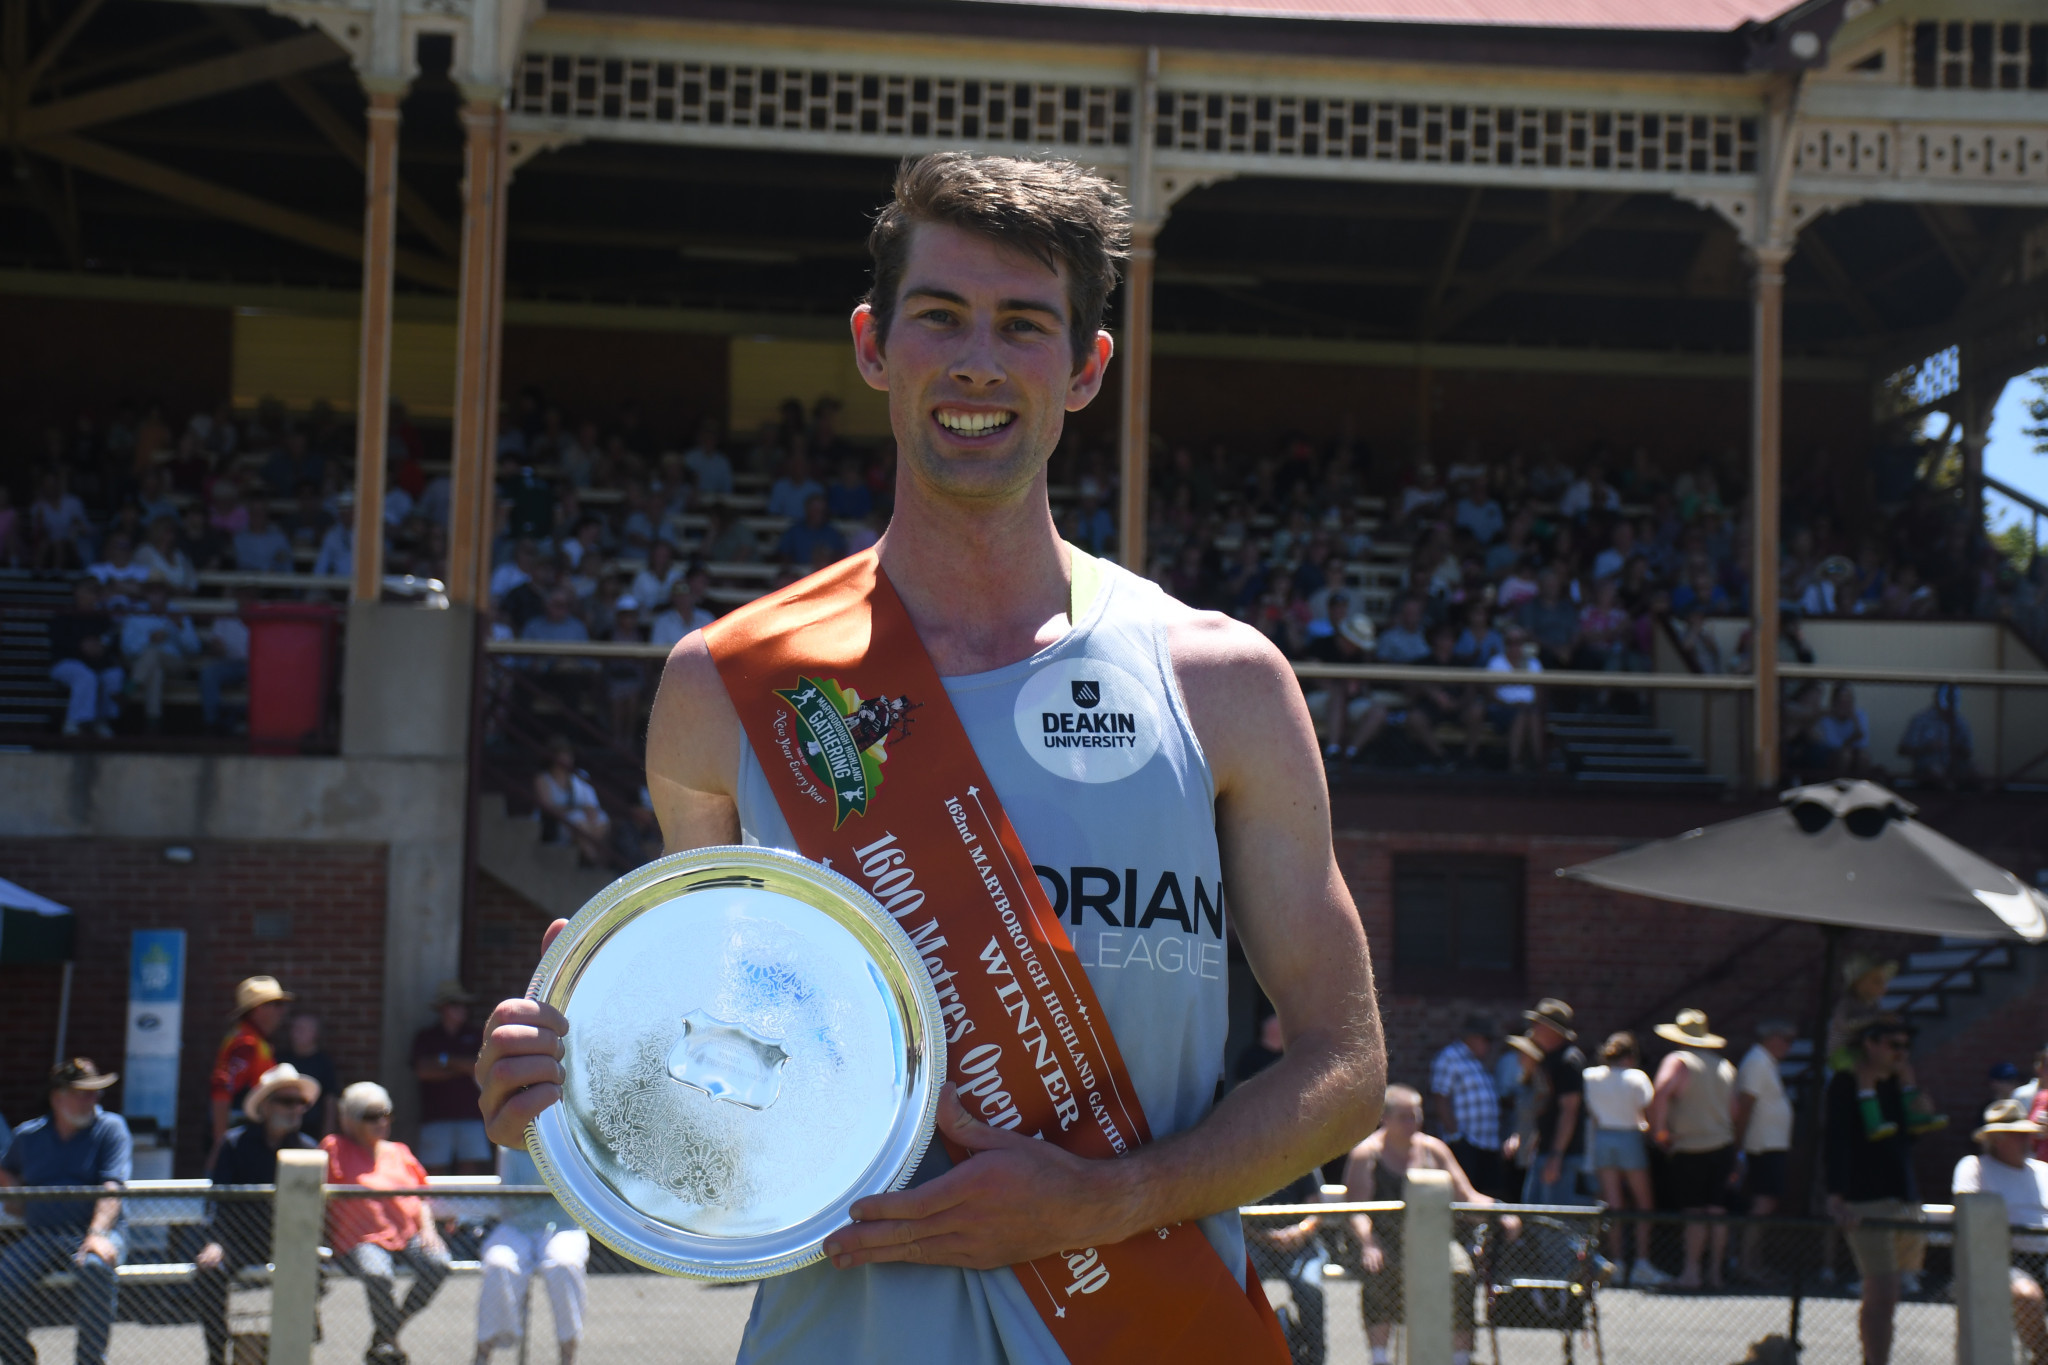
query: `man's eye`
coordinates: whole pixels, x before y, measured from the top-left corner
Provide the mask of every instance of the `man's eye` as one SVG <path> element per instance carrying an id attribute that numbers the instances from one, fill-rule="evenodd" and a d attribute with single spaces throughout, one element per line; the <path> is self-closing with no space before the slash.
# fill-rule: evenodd
<path id="1" fill-rule="evenodd" d="M 1030 319 L 1017 318 L 1012 320 L 1007 324 L 1008 330 L 1032 333 L 1042 333 L 1045 329 Z"/>
<path id="2" fill-rule="evenodd" d="M 953 322 L 955 318 L 952 310 L 943 308 L 934 308 L 925 310 L 918 315 L 920 319 L 944 324 Z"/>

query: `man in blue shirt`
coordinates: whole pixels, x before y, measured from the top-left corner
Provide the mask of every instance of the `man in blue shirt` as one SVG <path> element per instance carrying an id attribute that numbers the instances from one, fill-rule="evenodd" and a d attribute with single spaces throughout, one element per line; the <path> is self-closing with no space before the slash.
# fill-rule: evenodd
<path id="1" fill-rule="evenodd" d="M 26 1234 L 0 1255 L 0 1305 L 30 1302 L 46 1274 L 69 1269 L 77 1275 L 75 1365 L 102 1365 L 116 1305 L 116 1271 L 125 1250 L 119 1198 L 84 1201 L 21 1201 Z M 102 1075 L 89 1059 L 75 1058 L 52 1068 L 48 1090 L 51 1113 L 18 1127 L 0 1164 L 0 1187 L 96 1186 L 116 1191 L 130 1179 L 132 1144 L 124 1120 L 99 1109 L 98 1094 L 118 1081 L 117 1074 Z M 28 1315 L 0 1311 L 0 1363 L 34 1362 L 35 1354 L 26 1337 Z"/>

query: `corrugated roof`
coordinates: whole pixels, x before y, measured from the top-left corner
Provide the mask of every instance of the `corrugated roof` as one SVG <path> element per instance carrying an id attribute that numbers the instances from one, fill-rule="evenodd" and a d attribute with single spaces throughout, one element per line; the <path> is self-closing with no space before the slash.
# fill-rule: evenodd
<path id="1" fill-rule="evenodd" d="M 1132 12 L 1515 27 L 1674 30 L 1727 32 L 1746 22 L 1771 19 L 1791 8 L 1794 0 L 1008 0 L 1014 3 Z"/>

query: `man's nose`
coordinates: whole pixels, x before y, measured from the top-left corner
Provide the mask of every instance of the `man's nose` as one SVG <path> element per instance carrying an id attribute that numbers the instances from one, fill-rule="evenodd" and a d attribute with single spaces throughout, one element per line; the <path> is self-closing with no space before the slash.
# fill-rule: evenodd
<path id="1" fill-rule="evenodd" d="M 967 329 L 963 335 L 960 351 L 950 370 L 955 380 L 973 387 L 993 387 L 1007 379 L 1006 369 L 999 357 L 992 325 L 976 325 Z"/>

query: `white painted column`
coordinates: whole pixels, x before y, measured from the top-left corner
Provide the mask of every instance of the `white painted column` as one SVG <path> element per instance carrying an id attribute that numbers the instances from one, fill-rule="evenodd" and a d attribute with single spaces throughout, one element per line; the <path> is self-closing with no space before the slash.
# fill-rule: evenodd
<path id="1" fill-rule="evenodd" d="M 1957 1365 L 2013 1365 L 2013 1315 L 2009 1275 L 2011 1240 L 2008 1212 L 2003 1198 L 1994 1193 L 1967 1193 L 1956 1196 L 1954 1247 L 1955 1274 L 1954 1294 L 1957 1310 Z"/>
<path id="2" fill-rule="evenodd" d="M 324 1232 L 324 1181 L 327 1168 L 326 1152 L 317 1150 L 284 1150 L 279 1152 L 273 1213 L 271 1326 L 268 1349 L 268 1365 L 311 1365 L 319 1289 L 319 1248 Z"/>
<path id="3" fill-rule="evenodd" d="M 1452 1277 L 1451 1273 L 1452 1191 L 1448 1172 L 1410 1168 L 1404 1184 L 1405 1215 L 1403 1233 L 1403 1297 L 1408 1365 L 1450 1365 L 1452 1353 Z"/>

